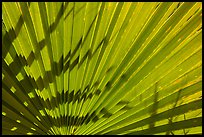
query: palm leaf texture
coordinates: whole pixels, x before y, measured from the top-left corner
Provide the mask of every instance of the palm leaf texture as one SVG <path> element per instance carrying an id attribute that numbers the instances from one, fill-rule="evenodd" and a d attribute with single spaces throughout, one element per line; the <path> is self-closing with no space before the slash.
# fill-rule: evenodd
<path id="1" fill-rule="evenodd" d="M 2 9 L 2 130 L 2 134 L 72 134 L 76 135 L 95 134 L 131 134 L 135 135 L 152 134 L 202 134 L 202 10 L 202 2 L 75 2 L 2 2 Z"/>

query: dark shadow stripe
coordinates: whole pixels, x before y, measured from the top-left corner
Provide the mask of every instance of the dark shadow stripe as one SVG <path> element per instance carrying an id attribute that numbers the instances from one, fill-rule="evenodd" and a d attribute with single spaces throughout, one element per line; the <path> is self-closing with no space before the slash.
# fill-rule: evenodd
<path id="1" fill-rule="evenodd" d="M 60 20 L 62 17 L 68 5 L 68 3 L 65 3 L 65 5 L 62 3 L 59 11 L 56 18 L 55 22 L 50 25 L 49 29 L 49 33 L 51 33 L 56 29 L 58 24 L 59 24 Z"/>
<path id="2" fill-rule="evenodd" d="M 12 46 L 13 41 L 16 39 L 19 34 L 22 27 L 24 23 L 24 21 L 22 15 L 21 15 L 18 20 L 16 25 L 15 28 L 10 28 L 7 32 L 6 30 L 6 34 L 3 36 L 2 40 L 5 41 L 9 42 L 8 43 L 8 44 L 4 50 L 4 52 L 3 50 L 5 57 L 9 51 L 11 46 Z M 29 1 L 28 4 L 28 8 L 29 8 L 31 3 Z M 3 47 L 5 43 L 3 41 L 3 45 Z M 3 19 L 2 20 L 3 22 Z"/>

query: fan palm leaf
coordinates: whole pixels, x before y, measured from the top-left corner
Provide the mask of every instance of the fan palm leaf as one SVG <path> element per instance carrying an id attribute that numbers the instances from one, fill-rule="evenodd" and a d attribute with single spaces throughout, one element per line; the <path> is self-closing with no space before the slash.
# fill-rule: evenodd
<path id="1" fill-rule="evenodd" d="M 90 134 L 117 134 L 121 135 L 130 134 L 136 135 L 151 134 L 202 134 L 202 10 L 202 2 L 197 2 L 2 2 L 2 9 L 2 130 L 3 134 L 20 134 L 24 135 L 41 134 L 77 134 L 81 135 Z"/>

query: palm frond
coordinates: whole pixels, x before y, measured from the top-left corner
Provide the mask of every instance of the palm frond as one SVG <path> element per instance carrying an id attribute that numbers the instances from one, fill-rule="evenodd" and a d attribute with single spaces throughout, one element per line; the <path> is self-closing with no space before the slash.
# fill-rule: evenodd
<path id="1" fill-rule="evenodd" d="M 2 134 L 20 134 L 24 135 L 41 134 L 77 134 L 81 135 L 88 134 L 117 134 L 121 135 L 130 134 L 136 135 L 151 134 L 202 134 L 202 10 L 202 2 L 196 2 L 2 2 L 2 126 Z"/>

